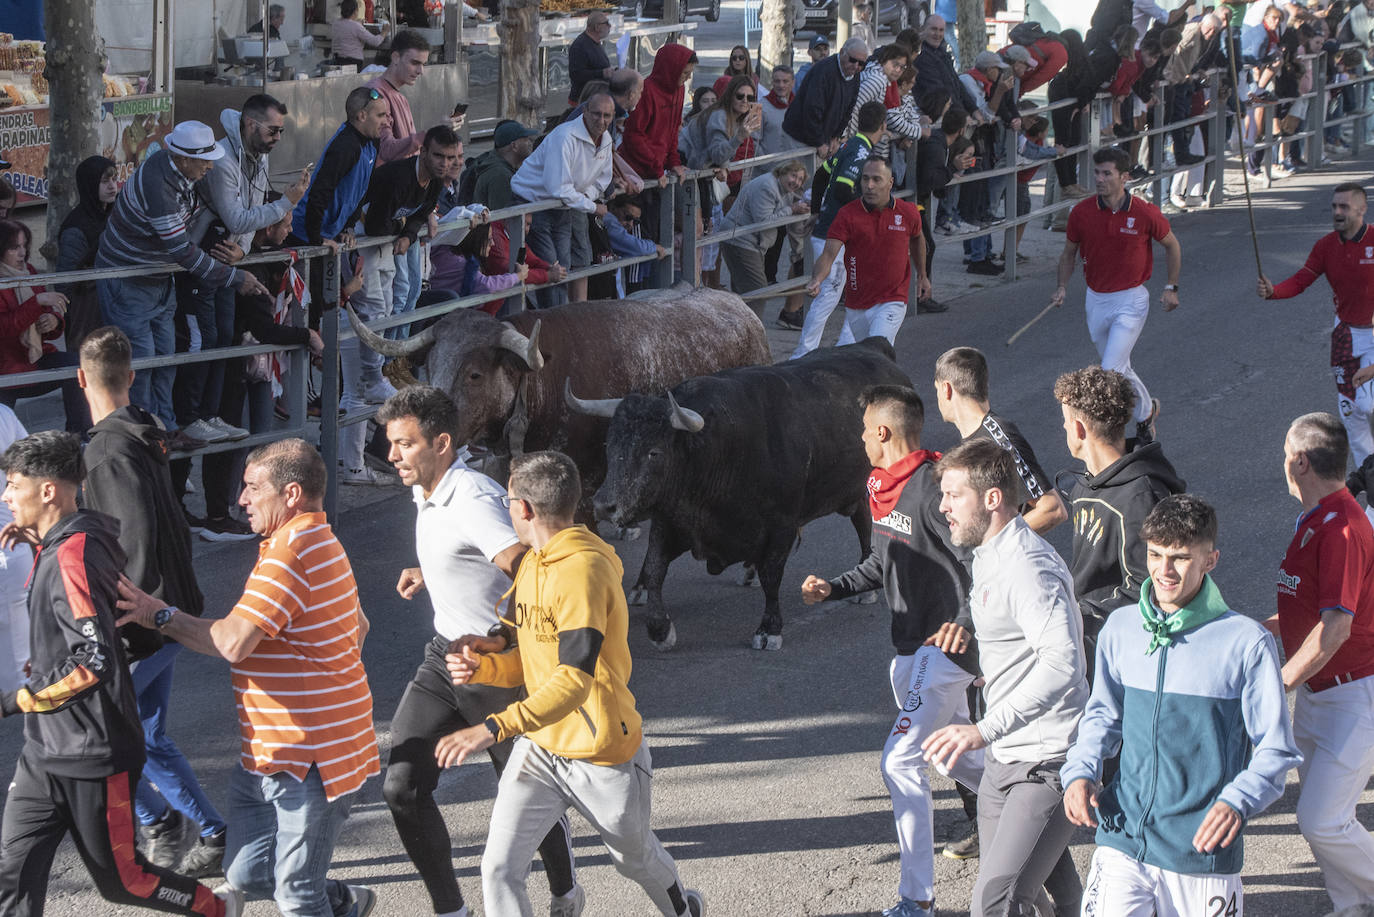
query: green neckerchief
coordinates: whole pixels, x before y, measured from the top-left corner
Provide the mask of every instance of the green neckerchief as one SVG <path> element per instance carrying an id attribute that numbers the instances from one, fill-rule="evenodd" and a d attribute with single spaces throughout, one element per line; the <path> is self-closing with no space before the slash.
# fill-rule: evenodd
<path id="1" fill-rule="evenodd" d="M 1152 580 L 1147 578 L 1142 585 L 1139 606 L 1145 631 L 1152 636 L 1146 655 L 1151 655 L 1158 647 L 1171 645 L 1176 634 L 1193 629 L 1213 620 L 1229 610 L 1211 576 L 1206 574 L 1201 588 L 1193 599 L 1184 607 L 1166 616 L 1162 615 L 1151 600 Z"/>

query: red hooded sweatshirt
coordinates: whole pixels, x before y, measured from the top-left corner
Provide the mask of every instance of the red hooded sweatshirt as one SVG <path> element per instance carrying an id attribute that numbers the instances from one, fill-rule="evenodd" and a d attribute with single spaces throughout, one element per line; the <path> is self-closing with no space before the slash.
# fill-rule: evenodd
<path id="1" fill-rule="evenodd" d="M 657 52 L 651 74 L 645 82 L 642 97 L 626 122 L 620 154 L 639 176 L 647 180 L 656 180 L 668 169 L 681 165 L 678 149 L 678 137 L 681 129 L 685 89 L 680 83 L 682 74 L 694 54 L 691 48 L 670 42 Z"/>

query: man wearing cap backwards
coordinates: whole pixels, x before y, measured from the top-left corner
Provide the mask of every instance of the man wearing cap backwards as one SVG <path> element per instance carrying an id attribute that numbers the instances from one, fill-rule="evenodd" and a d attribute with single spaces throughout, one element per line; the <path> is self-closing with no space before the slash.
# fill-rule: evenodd
<path id="1" fill-rule="evenodd" d="M 121 190 L 102 235 L 95 262 L 97 268 L 128 268 L 174 263 L 187 270 L 209 287 L 236 287 L 243 295 L 270 295 L 269 291 L 251 274 L 218 261 L 191 241 L 187 228 L 203 205 L 194 186 L 224 154 L 210 127 L 196 120 L 177 124 L 160 149 L 145 160 Z M 175 300 L 173 276 L 164 274 L 147 277 L 106 278 L 96 282 L 104 322 L 120 327 L 130 339 L 134 359 L 175 352 Z M 172 402 L 173 366 L 137 372 L 130 393 L 131 401 L 158 416 L 170 431 L 177 428 Z M 174 450 L 200 444 L 178 434 L 168 444 Z"/>

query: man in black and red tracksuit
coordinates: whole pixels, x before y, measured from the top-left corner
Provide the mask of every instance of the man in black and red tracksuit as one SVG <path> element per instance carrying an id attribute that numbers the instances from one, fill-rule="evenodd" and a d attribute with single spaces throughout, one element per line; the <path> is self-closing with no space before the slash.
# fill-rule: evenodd
<path id="1" fill-rule="evenodd" d="M 0 822 L 0 917 L 36 917 L 43 913 L 50 868 L 59 843 L 70 832 L 100 894 L 109 901 L 181 914 L 226 917 L 226 903 L 196 881 L 149 865 L 136 850 L 132 800 L 144 759 L 144 743 L 132 683 L 114 623 L 118 579 L 126 558 L 117 541 L 119 522 L 102 514 L 77 508 L 77 495 L 84 473 L 78 436 L 44 431 L 15 442 L 0 457 L 0 468 L 9 478 L 3 497 L 15 520 L 0 531 L 0 544 L 28 543 L 38 549 L 29 583 L 31 673 L 28 685 L 0 695 L 0 715 L 25 714 L 25 739 Z"/>
<path id="2" fill-rule="evenodd" d="M 891 637 L 897 653 L 890 666 L 891 684 L 898 710 L 883 750 L 881 768 L 893 802 L 900 853 L 899 903 L 883 914 L 928 914 L 933 907 L 933 801 L 920 744 L 930 733 L 953 722 L 968 723 L 967 690 L 977 675 L 977 656 L 972 644 L 972 624 L 967 598 L 972 579 L 951 542 L 947 521 L 939 510 L 941 494 L 934 470 L 940 454 L 921 449 L 920 438 L 924 417 L 923 402 L 912 389 L 896 386 L 874 386 L 863 393 L 863 440 L 868 460 L 875 466 L 867 484 L 874 527 L 872 551 L 856 568 L 829 580 L 809 575 L 802 585 L 803 600 L 810 604 L 883 588 L 892 612 Z M 982 753 L 961 756 L 948 775 L 974 789 L 982 775 Z"/>
<path id="3" fill-rule="evenodd" d="M 1362 186 L 1354 182 L 1340 184 L 1332 191 L 1333 232 L 1319 239 L 1302 269 L 1276 286 L 1261 274 L 1257 293 L 1264 299 L 1287 299 L 1298 295 L 1325 273 L 1332 290 L 1336 309 L 1331 341 L 1331 367 L 1338 393 L 1339 414 L 1347 430 L 1357 466 L 1374 454 L 1374 432 L 1370 432 L 1374 411 L 1374 315 L 1374 232 L 1365 221 L 1367 194 Z"/>

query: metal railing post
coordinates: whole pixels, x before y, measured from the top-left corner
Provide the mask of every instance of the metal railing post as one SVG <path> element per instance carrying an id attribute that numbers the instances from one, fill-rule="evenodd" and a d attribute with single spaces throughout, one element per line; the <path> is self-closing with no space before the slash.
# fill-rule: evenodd
<path id="1" fill-rule="evenodd" d="M 340 288 L 341 252 L 330 252 L 323 257 L 324 302 L 322 308 L 320 333 L 324 343 L 320 401 L 321 449 L 327 472 L 325 510 L 331 523 L 337 521 L 338 475 L 338 453 L 340 385 L 339 355 Z"/>
<path id="2" fill-rule="evenodd" d="M 814 270 L 815 254 L 809 228 L 804 234 L 804 242 L 802 248 L 804 274 L 808 279 Z M 822 162 L 815 148 L 811 148 L 808 155 L 809 166 L 808 175 L 813 179 Z M 914 170 L 909 169 L 909 173 L 912 177 L 913 183 L 915 174 Z M 815 202 L 818 210 L 820 202 Z M 933 213 L 929 218 L 934 219 Z"/>
<path id="3" fill-rule="evenodd" d="M 1017 185 L 1019 181 L 1018 173 L 1014 171 L 1006 174 L 1002 183 L 1004 187 L 1004 218 L 1008 223 L 1004 236 L 1003 250 L 1004 260 L 1004 278 L 1011 283 L 1016 280 L 1016 255 L 1017 251 L 1016 236 L 1017 227 L 1015 221 L 1019 214 L 1017 208 Z M 998 166 L 1006 167 L 1016 163 L 1020 132 L 1008 130 L 1000 121 L 997 129 L 1003 140 L 1003 153 Z"/>
<path id="4" fill-rule="evenodd" d="M 525 245 L 524 230 L 524 215 L 509 218 L 504 221 L 509 243 L 509 263 L 508 270 L 514 273 L 516 265 L 516 259 L 519 249 Z M 525 307 L 525 294 L 523 286 L 516 288 L 516 292 L 506 298 L 500 310 L 501 318 L 524 311 Z"/>
<path id="5" fill-rule="evenodd" d="M 660 202 L 658 236 L 662 245 L 671 252 L 674 248 L 674 230 L 676 214 L 676 193 L 679 183 L 674 177 L 660 190 L 661 198 Z M 668 289 L 673 285 L 674 261 L 671 255 L 654 263 L 653 285 L 659 289 Z"/>
<path id="6" fill-rule="evenodd" d="M 1214 116 L 1208 123 L 1208 147 L 1213 161 L 1206 163 L 1204 174 L 1210 183 L 1207 187 L 1207 203 L 1209 207 L 1218 206 L 1223 199 L 1226 155 L 1225 127 L 1227 112 L 1226 100 L 1222 96 L 1223 85 L 1219 71 L 1213 70 L 1209 77 L 1209 87 L 1215 106 Z"/>
<path id="7" fill-rule="evenodd" d="M 1161 207 L 1168 196 L 1168 187 L 1171 179 L 1165 175 L 1164 164 L 1164 150 L 1169 137 L 1163 130 L 1168 122 L 1168 107 L 1165 101 L 1165 82 L 1161 80 L 1155 84 L 1154 91 L 1155 104 L 1151 107 L 1147 120 L 1149 133 L 1148 142 L 1149 168 L 1154 175 L 1154 204 Z"/>
<path id="8" fill-rule="evenodd" d="M 285 394 L 290 415 L 293 423 L 303 427 L 307 419 L 309 382 L 311 371 L 308 348 L 293 350 L 290 355 L 289 379 Z M 307 311 L 302 303 L 296 301 L 292 307 L 290 315 L 290 323 L 299 328 L 308 328 Z M 307 258 L 300 263 L 300 271 L 306 290 L 311 289 L 312 271 L 318 268 L 314 259 Z"/>
<path id="9" fill-rule="evenodd" d="M 699 185 L 695 180 L 688 180 L 683 187 L 683 215 L 682 219 L 681 272 L 683 279 L 694 287 L 700 285 L 700 262 L 698 245 L 697 218 L 699 202 L 697 193 Z M 667 260 L 671 263 L 671 255 Z"/>
<path id="10" fill-rule="evenodd" d="M 1315 169 L 1320 168 L 1325 157 L 1325 125 L 1328 96 L 1326 84 L 1326 72 L 1325 51 L 1320 51 L 1309 63 L 1314 75 L 1313 84 L 1314 95 L 1309 101 L 1308 109 L 1312 135 L 1308 142 L 1308 161 L 1311 168 Z"/>

